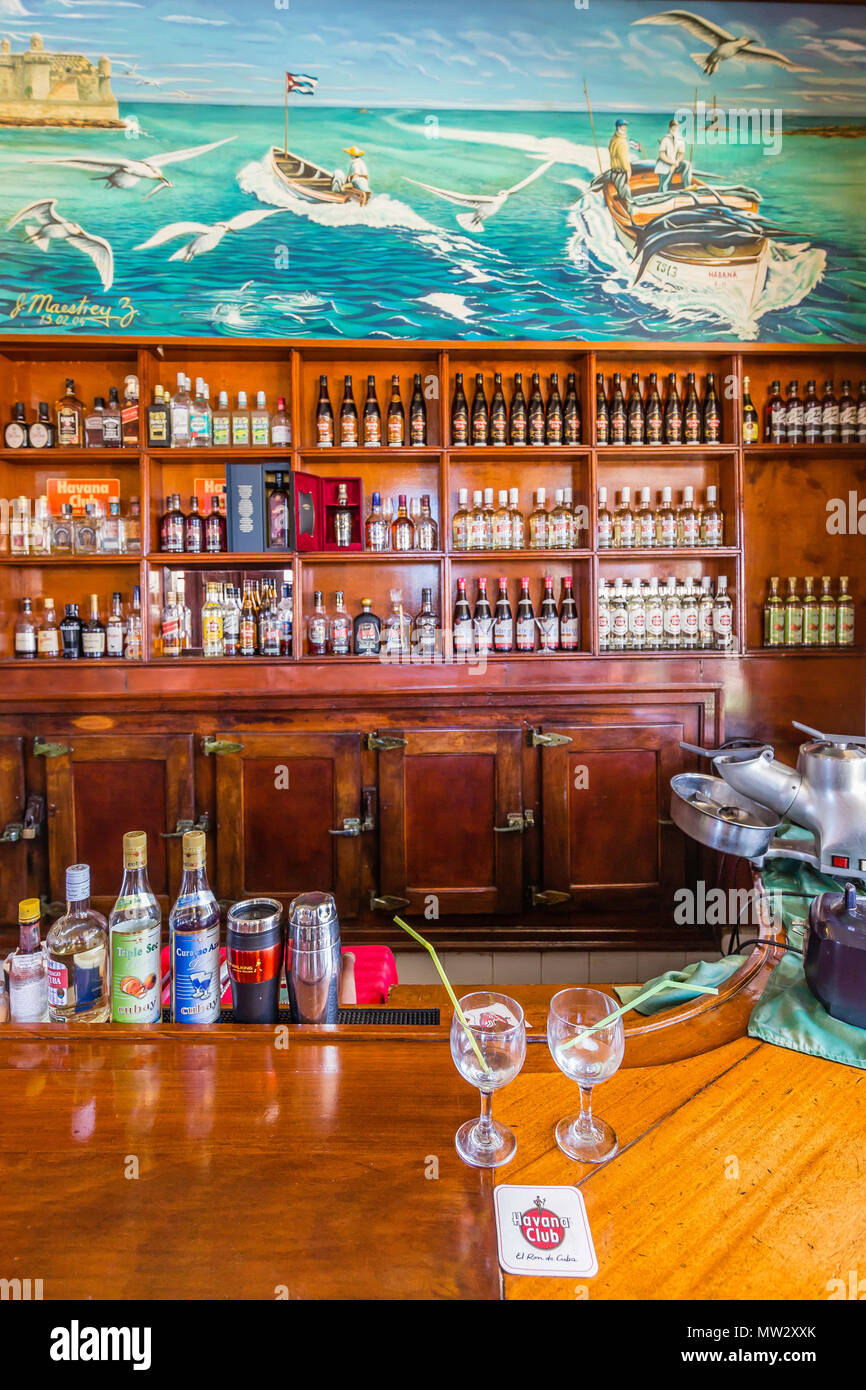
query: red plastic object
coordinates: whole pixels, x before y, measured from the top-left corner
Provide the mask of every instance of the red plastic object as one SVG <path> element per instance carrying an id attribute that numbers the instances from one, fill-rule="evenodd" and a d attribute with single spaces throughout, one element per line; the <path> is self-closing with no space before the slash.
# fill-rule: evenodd
<path id="1" fill-rule="evenodd" d="M 358 1007 L 386 1003 L 390 988 L 399 982 L 394 955 L 390 948 L 372 945 L 343 947 L 344 952 L 349 949 L 355 958 L 355 978 Z M 170 1008 L 170 981 L 169 948 L 164 946 L 161 953 L 162 1008 Z M 222 1007 L 231 1009 L 232 1004 L 230 983 L 227 978 L 226 953 L 224 947 L 220 952 L 220 964 L 223 987 L 221 1002 Z"/>

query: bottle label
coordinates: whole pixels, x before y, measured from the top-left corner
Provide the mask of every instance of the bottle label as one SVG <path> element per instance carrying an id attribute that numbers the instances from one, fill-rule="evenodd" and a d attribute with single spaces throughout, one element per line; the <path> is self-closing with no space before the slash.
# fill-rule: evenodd
<path id="1" fill-rule="evenodd" d="M 657 519 L 657 543 L 660 548 L 671 548 L 675 546 L 676 538 L 676 517 L 671 511 L 659 515 Z"/>
<path id="2" fill-rule="evenodd" d="M 327 619 L 323 616 L 315 616 L 310 618 L 309 627 L 309 641 L 313 647 L 325 649 L 327 642 Z"/>
<path id="3" fill-rule="evenodd" d="M 22 448 L 27 444 L 27 433 L 25 428 L 16 422 L 12 422 L 6 426 L 5 435 L 6 447 L 15 449 Z M 31 427 L 31 436 L 33 432 L 33 427 Z"/>
<path id="4" fill-rule="evenodd" d="M 684 605 L 681 617 L 682 630 L 684 635 L 688 637 L 697 637 L 699 625 L 699 618 L 697 606 Z"/>
<path id="5" fill-rule="evenodd" d="M 150 921 L 140 927 L 111 930 L 111 1017 L 113 1022 L 132 1024 L 147 1024 L 161 1021 L 160 924 Z M 137 894 L 125 899 L 119 899 L 115 906 L 116 911 L 141 906 L 144 911 L 152 910 L 152 901 L 146 894 Z"/>
<path id="6" fill-rule="evenodd" d="M 124 635 L 122 625 L 117 625 L 108 627 L 106 634 L 106 652 L 108 656 L 117 657 L 122 657 L 123 653 L 123 641 Z"/>
<path id="7" fill-rule="evenodd" d="M 604 516 L 600 515 L 598 519 L 598 527 L 597 532 L 599 548 L 609 548 L 612 540 L 612 518 L 609 513 Z"/>
<path id="8" fill-rule="evenodd" d="M 468 423 L 466 415 L 462 413 L 452 416 L 451 425 L 451 443 L 455 446 L 463 446 L 467 445 L 468 437 Z"/>
<path id="9" fill-rule="evenodd" d="M 50 436 L 48 427 L 39 420 L 30 426 L 29 436 L 29 440 L 31 447 L 38 448 L 48 447 Z"/>
<path id="10" fill-rule="evenodd" d="M 486 549 L 487 527 L 486 516 L 481 515 L 472 518 L 469 528 L 469 549 Z"/>
<path id="11" fill-rule="evenodd" d="M 681 410 L 678 408 L 673 408 L 667 414 L 665 420 L 665 442 L 669 444 L 678 444 L 682 442 L 683 423 Z"/>
<path id="12" fill-rule="evenodd" d="M 579 622 L 577 616 L 573 616 L 560 619 L 560 645 L 562 649 L 570 651 L 577 650 L 579 637 Z"/>
<path id="13" fill-rule="evenodd" d="M 609 434 L 608 427 L 608 418 L 606 409 L 602 407 L 598 412 L 596 418 L 596 437 L 598 445 L 607 445 Z"/>
<path id="14" fill-rule="evenodd" d="M 58 412 L 57 425 L 58 441 L 60 445 L 77 447 L 81 443 L 79 415 L 75 410 L 61 408 Z"/>
<path id="15" fill-rule="evenodd" d="M 231 433 L 230 420 L 228 416 L 222 416 L 214 418 L 212 436 L 214 447 L 229 447 L 230 443 Z"/>
<path id="16" fill-rule="evenodd" d="M 155 411 L 149 414 L 149 443 L 154 444 L 165 444 L 168 439 L 168 414 L 164 411 Z"/>
<path id="17" fill-rule="evenodd" d="M 291 431 L 289 423 L 272 423 L 271 432 L 271 443 L 276 446 L 288 446 L 291 442 Z"/>
<path id="18" fill-rule="evenodd" d="M 173 928 L 171 957 L 172 973 L 172 1021 L 179 1024 L 194 1023 L 217 1023 L 220 1015 L 220 993 L 219 922 L 201 931 L 184 931 Z M 212 894 L 193 893 L 177 900 L 176 907 L 183 905 L 190 900 L 202 897 L 212 901 Z"/>
<path id="19" fill-rule="evenodd" d="M 403 417 L 397 414 L 389 414 L 387 425 L 387 438 L 389 447 L 402 447 L 404 440 L 404 422 Z"/>
<path id="20" fill-rule="evenodd" d="M 702 516 L 702 543 L 706 546 L 720 546 L 722 542 L 722 518 L 720 513 L 712 513 L 704 512 Z"/>
<path id="21" fill-rule="evenodd" d="M 254 446 L 262 446 L 266 447 L 270 442 L 270 436 L 269 417 L 266 415 L 254 415 L 252 421 L 252 442 Z"/>
<path id="22" fill-rule="evenodd" d="M 535 416 L 530 418 L 529 425 L 529 443 L 533 446 L 543 446 L 545 442 L 545 424 L 543 416 L 540 413 Z"/>
<path id="23" fill-rule="evenodd" d="M 747 415 L 743 421 L 743 439 L 745 445 L 752 445 L 758 443 L 758 422 L 756 416 L 752 415 Z"/>
<path id="24" fill-rule="evenodd" d="M 221 649 L 223 642 L 223 620 L 221 611 L 204 612 L 202 624 L 202 636 L 204 651 Z"/>
<path id="25" fill-rule="evenodd" d="M 570 516 L 565 512 L 554 514 L 551 519 L 550 528 L 550 544 L 553 549 L 563 549 L 570 548 L 571 540 L 571 531 Z"/>
<path id="26" fill-rule="evenodd" d="M 615 533 L 618 546 L 630 548 L 634 546 L 635 538 L 635 521 L 633 513 L 628 512 L 617 517 L 615 525 Z"/>
<path id="27" fill-rule="evenodd" d="M 121 430 L 121 418 L 117 415 L 106 413 L 102 416 L 103 443 L 105 447 L 120 447 L 122 439 Z"/>
<path id="28" fill-rule="evenodd" d="M 646 631 L 646 619 L 645 612 L 642 606 L 635 605 L 627 611 L 627 629 L 630 635 L 634 636 L 643 637 Z"/>
<path id="29" fill-rule="evenodd" d="M 232 442 L 234 446 L 250 446 L 250 421 L 247 416 L 233 417 L 231 422 Z M 191 418 L 191 430 L 194 436 L 197 434 L 196 421 L 198 417 L 194 415 Z"/>
<path id="30" fill-rule="evenodd" d="M 381 446 L 381 420 L 379 416 L 364 416 L 364 441 L 365 447 L 377 447 Z"/>
<path id="31" fill-rule="evenodd" d="M 655 519 L 650 511 L 639 514 L 637 525 L 637 543 L 640 548 L 653 548 L 655 541 Z"/>
<path id="32" fill-rule="evenodd" d="M 261 947 L 243 950 L 230 945 L 227 946 L 226 960 L 232 977 L 237 983 L 254 985 L 273 980 L 280 974 L 283 962 L 283 948 L 281 942 L 269 947 Z"/>
<path id="33" fill-rule="evenodd" d="M 681 629 L 681 612 L 678 604 L 672 604 L 663 608 L 663 622 L 665 634 L 679 636 Z"/>
<path id="34" fill-rule="evenodd" d="M 506 550 L 511 548 L 512 540 L 512 525 L 510 513 L 502 517 L 497 516 L 494 520 L 493 535 L 493 547 L 498 550 Z"/>
<path id="35" fill-rule="evenodd" d="M 609 638 L 611 629 L 610 611 L 606 603 L 599 608 L 598 617 L 598 630 L 600 643 L 603 647 Z"/>
<path id="36" fill-rule="evenodd" d="M 732 629 L 732 611 L 726 606 L 715 606 L 713 613 L 713 630 L 715 634 L 725 636 L 730 634 Z M 800 611 L 800 618 L 799 627 L 800 639 L 802 636 L 802 611 Z M 794 626 L 796 631 L 796 623 Z"/>
<path id="37" fill-rule="evenodd" d="M 182 406 L 173 406 L 171 412 L 171 429 L 173 442 L 177 443 L 187 441 L 190 434 L 190 413 L 188 407 Z"/>
<path id="38" fill-rule="evenodd" d="M 803 633 L 803 644 L 809 646 L 818 645 L 820 637 L 820 619 L 818 603 L 812 602 L 804 606 Z"/>
<path id="39" fill-rule="evenodd" d="M 485 413 L 480 413 L 472 417 L 472 441 L 475 446 L 486 446 L 488 437 L 488 421 Z"/>
<path id="40" fill-rule="evenodd" d="M 512 519 L 512 549 L 519 550 L 523 549 L 525 538 L 525 524 L 522 514 L 515 514 Z"/>
<path id="41" fill-rule="evenodd" d="M 837 641 L 839 645 L 851 645 L 854 641 L 854 612 L 853 605 L 845 604 L 840 604 L 838 609 L 837 630 Z"/>
<path id="42" fill-rule="evenodd" d="M 66 1010 L 72 1007 L 75 1013 L 83 1013 L 101 1001 L 105 987 L 105 955 L 100 947 L 73 955 L 71 972 L 66 964 L 49 956 L 48 973 L 49 1005 L 54 1008 Z"/>
<path id="43" fill-rule="evenodd" d="M 516 642 L 517 650 L 523 652 L 530 652 L 535 650 L 535 621 L 533 617 L 522 617 L 517 619 L 516 630 Z"/>
<path id="44" fill-rule="evenodd" d="M 320 447 L 333 447 L 333 419 L 329 416 L 317 416 L 316 426 L 317 438 L 317 445 Z"/>
<path id="45" fill-rule="evenodd" d="M 701 417 L 696 405 L 687 408 L 685 414 L 685 421 L 684 436 L 686 444 L 695 444 L 700 442 L 701 432 Z"/>
<path id="46" fill-rule="evenodd" d="M 427 433 L 426 424 L 426 420 L 422 413 L 410 418 L 410 437 L 412 446 L 425 446 L 427 441 L 426 438 Z M 501 442 L 505 443 L 504 436 Z"/>
<path id="47" fill-rule="evenodd" d="M 611 615 L 611 632 L 616 637 L 624 637 L 628 629 L 627 614 L 624 607 L 618 606 Z"/>
<path id="48" fill-rule="evenodd" d="M 192 439 L 210 443 L 210 416 L 203 411 L 192 411 L 190 414 L 190 434 Z M 242 442 L 237 440 L 234 442 Z"/>
<path id="49" fill-rule="evenodd" d="M 60 635 L 58 630 L 55 628 L 39 631 L 37 638 L 37 650 L 39 655 L 47 657 L 59 655 L 60 649 Z"/>
<path id="50" fill-rule="evenodd" d="M 651 638 L 660 639 L 664 630 L 663 609 L 661 604 L 655 603 L 647 604 L 645 623 L 647 633 Z"/>
<path id="51" fill-rule="evenodd" d="M 691 513 L 682 517 L 679 525 L 680 539 L 681 546 L 696 546 L 698 543 L 698 518 L 696 513 Z"/>
<path id="52" fill-rule="evenodd" d="M 495 619 L 493 632 L 494 646 L 494 651 L 507 652 L 513 650 L 514 634 L 514 627 L 512 617 Z"/>
<path id="53" fill-rule="evenodd" d="M 453 636 L 454 653 L 464 655 L 469 654 L 473 649 L 473 624 L 471 618 L 461 618 L 454 623 Z"/>
<path id="54" fill-rule="evenodd" d="M 18 632 L 15 635 L 15 649 L 18 654 L 35 654 L 37 650 L 37 634 L 33 631 Z"/>
<path id="55" fill-rule="evenodd" d="M 342 416 L 340 424 L 341 447 L 357 447 L 358 443 L 358 421 L 356 416 Z"/>
<path id="56" fill-rule="evenodd" d="M 548 419 L 546 429 L 546 441 L 548 445 L 554 445 L 558 446 L 562 444 L 563 424 L 561 416 L 555 413 Z"/>
<path id="57" fill-rule="evenodd" d="M 337 655 L 345 655 L 349 653 L 350 647 L 351 622 L 348 616 L 344 618 L 339 616 L 334 618 L 332 625 L 332 652 Z"/>
<path id="58" fill-rule="evenodd" d="M 540 650 L 545 651 L 554 651 L 558 649 L 559 643 L 559 625 L 556 613 L 545 617 L 540 617 L 538 622 L 540 637 Z"/>
<path id="59" fill-rule="evenodd" d="M 82 649 L 85 654 L 90 655 L 102 655 L 105 651 L 105 632 L 93 632 L 85 629 L 82 635 Z"/>
<path id="60" fill-rule="evenodd" d="M 378 626 L 371 618 L 361 618 L 357 622 L 355 634 L 355 651 L 357 655 L 372 655 L 378 653 L 380 645 L 380 634 Z"/>

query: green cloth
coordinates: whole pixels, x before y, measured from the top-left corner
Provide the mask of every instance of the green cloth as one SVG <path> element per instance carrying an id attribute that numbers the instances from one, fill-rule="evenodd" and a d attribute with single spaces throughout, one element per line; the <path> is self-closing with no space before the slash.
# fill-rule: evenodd
<path id="1" fill-rule="evenodd" d="M 790 944 L 802 949 L 811 901 L 821 893 L 842 891 L 845 880 L 832 877 L 802 861 L 780 857 L 767 859 L 761 871 L 767 894 L 771 896 L 771 909 L 781 916 Z M 788 826 L 779 838 L 792 841 L 812 839 L 807 832 L 798 827 Z"/>
<path id="2" fill-rule="evenodd" d="M 698 997 L 699 991 L 689 988 L 690 982 L 696 985 L 719 987 L 744 963 L 746 957 L 742 955 L 731 955 L 714 962 L 693 962 L 681 971 L 669 970 L 642 985 L 627 985 L 616 988 L 615 992 L 623 1003 L 627 1004 L 650 985 L 663 978 L 675 981 L 682 987 L 665 989 L 636 1007 L 636 1012 L 646 1015 L 656 1014 Z"/>
<path id="3" fill-rule="evenodd" d="M 832 1018 L 811 992 L 806 983 L 801 958 L 787 953 L 774 970 L 761 998 L 752 1012 L 748 1027 L 749 1036 L 793 1050 L 866 1070 L 866 1030 Z"/>

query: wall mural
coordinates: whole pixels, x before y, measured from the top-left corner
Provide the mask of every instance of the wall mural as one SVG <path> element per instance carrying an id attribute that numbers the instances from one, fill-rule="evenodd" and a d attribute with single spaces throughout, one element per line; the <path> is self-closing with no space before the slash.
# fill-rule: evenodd
<path id="1" fill-rule="evenodd" d="M 866 6 L 705 3 L 684 10 L 622 0 L 439 0 L 428 6 L 385 0 L 0 0 L 0 332 L 460 339 L 465 337 L 805 341 L 866 340 L 866 243 L 862 233 L 863 137 L 866 132 Z"/>

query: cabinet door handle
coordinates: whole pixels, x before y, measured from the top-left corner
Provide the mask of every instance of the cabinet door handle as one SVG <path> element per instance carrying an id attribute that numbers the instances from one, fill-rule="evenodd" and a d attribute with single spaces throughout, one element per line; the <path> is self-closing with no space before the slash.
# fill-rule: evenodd
<path id="1" fill-rule="evenodd" d="M 349 817 L 343 819 L 342 828 L 333 828 L 328 831 L 331 836 L 356 837 L 360 836 L 362 828 L 360 818 L 356 817 Z"/>
<path id="2" fill-rule="evenodd" d="M 528 828 L 534 826 L 534 812 L 530 809 L 523 812 L 508 813 L 506 826 L 493 826 L 494 833 L 523 833 Z"/>
<path id="3" fill-rule="evenodd" d="M 394 895 L 389 895 L 377 896 L 371 893 L 370 904 L 371 910 L 378 910 L 391 912 L 410 905 L 410 900 Z"/>
<path id="4" fill-rule="evenodd" d="M 199 817 L 198 821 L 194 823 L 191 819 L 182 819 L 177 821 L 175 832 L 160 832 L 160 838 L 182 838 L 184 834 L 190 831 L 195 830 L 207 831 L 209 827 L 209 814 L 206 812 Z"/>

